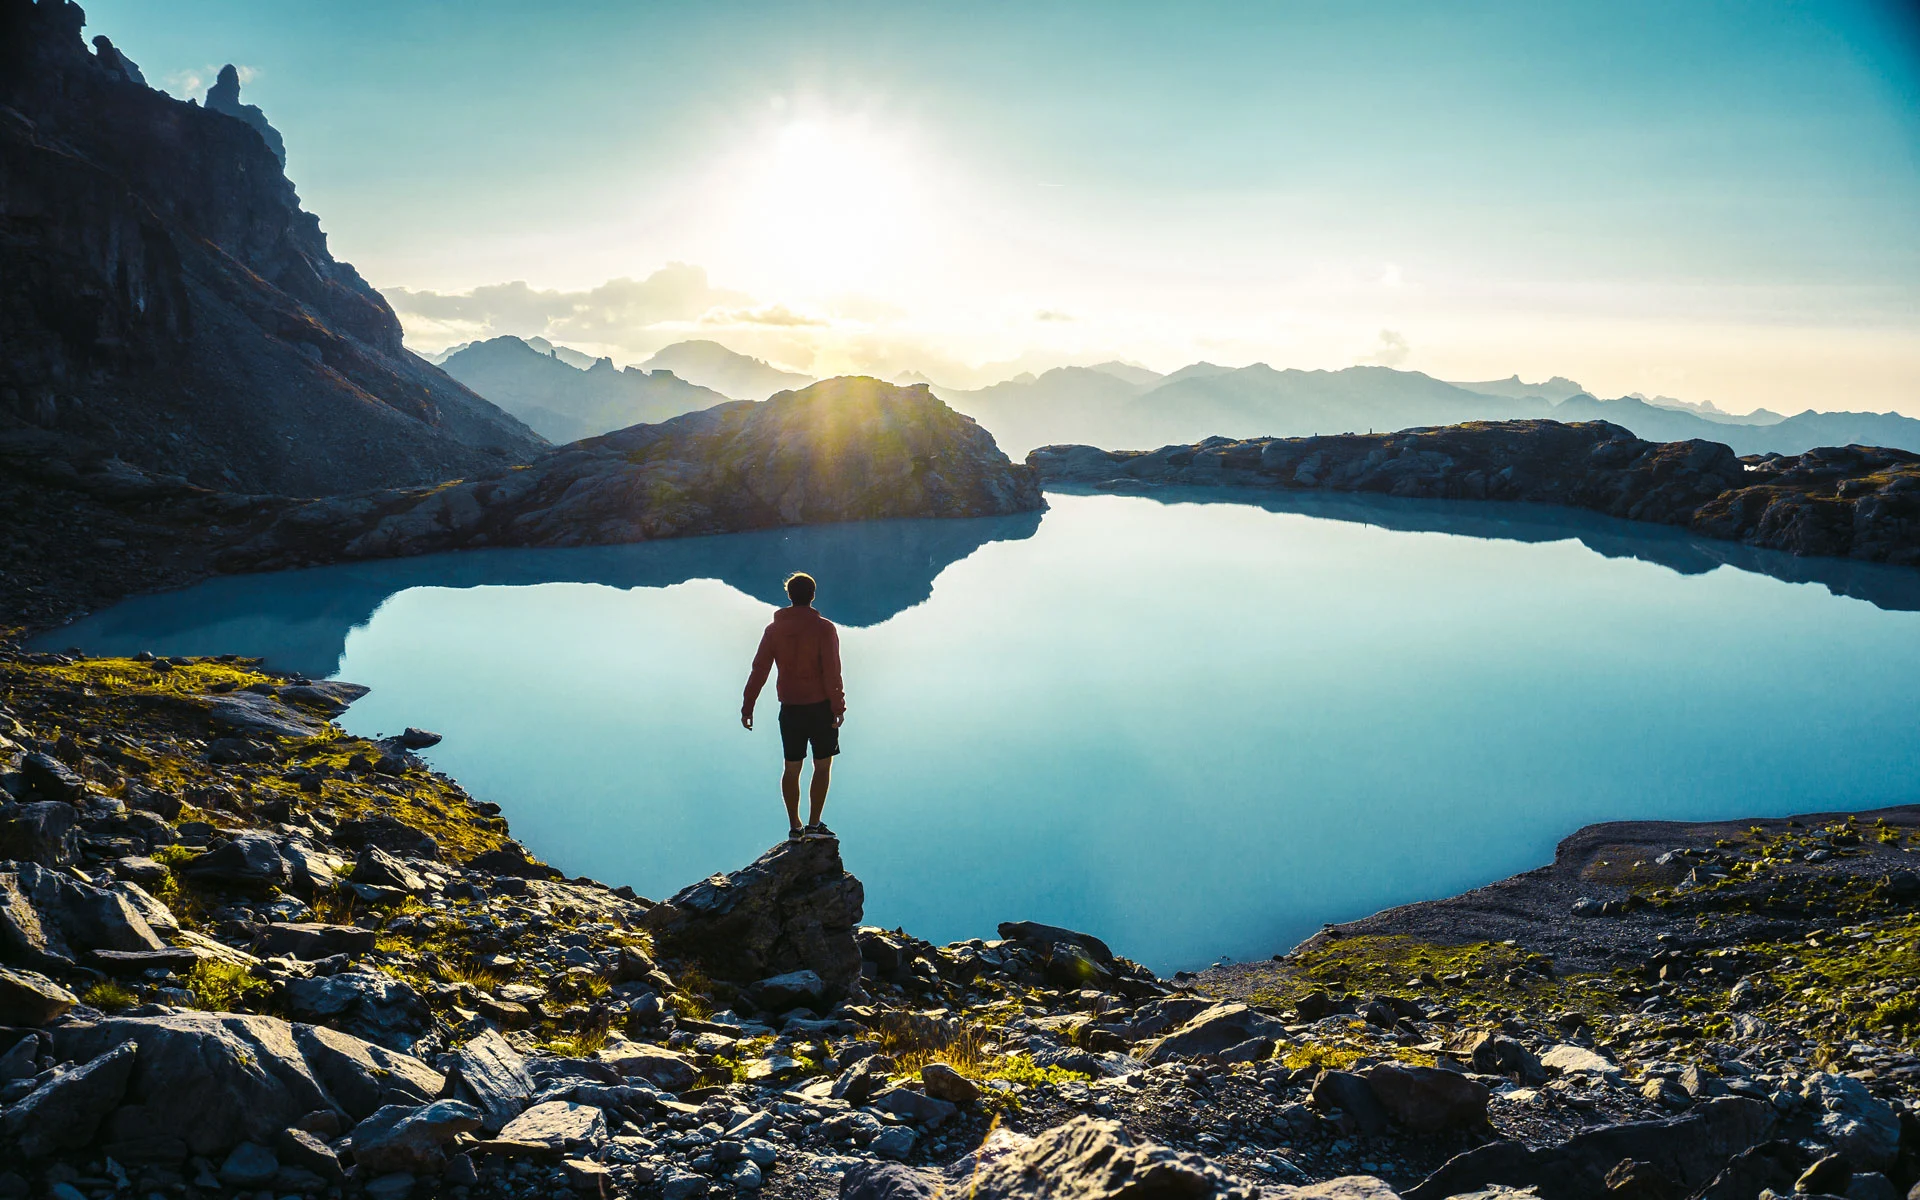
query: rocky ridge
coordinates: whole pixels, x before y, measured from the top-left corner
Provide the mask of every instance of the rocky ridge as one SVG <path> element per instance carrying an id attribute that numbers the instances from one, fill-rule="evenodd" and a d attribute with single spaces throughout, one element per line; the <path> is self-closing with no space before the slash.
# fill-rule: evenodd
<path id="1" fill-rule="evenodd" d="M 860 889 L 831 840 L 779 845 L 753 865 L 656 903 L 543 865 L 510 839 L 505 820 L 416 757 L 433 733 L 361 740 L 329 723 L 363 688 L 277 676 L 241 660 L 90 659 L 0 653 L 0 1195 L 279 1195 L 488 1198 L 559 1194 L 917 1200 L 965 1187 L 976 1197 L 1362 1197 L 1751 1197 L 1771 1192 L 1896 1198 L 1920 1179 L 1915 1005 L 1920 808 L 1734 826 L 1601 826 L 1570 838 L 1555 865 L 1484 891 L 1330 930 L 1276 961 L 1162 980 L 1086 933 L 1022 921 L 948 947 L 862 924 Z"/>
<path id="2" fill-rule="evenodd" d="M 1858 446 L 1816 448 L 1798 456 L 1772 454 L 1738 457 L 1725 445 L 1705 440 L 1651 443 L 1605 421 L 1573 423 L 1524 420 L 1481 422 L 1380 434 L 1238 440 L 1218 438 L 1151 451 L 1106 451 L 1087 446 L 1048 446 L 1033 451 L 1026 460 L 1050 484 L 1078 484 L 1112 490 L 1170 485 L 1371 492 L 1403 497 L 1523 501 L 1580 507 L 1623 518 L 1681 526 L 1701 535 L 1794 553 L 1920 566 L 1920 453 Z"/>
<path id="3" fill-rule="evenodd" d="M 1045 505 L 1032 470 L 1010 462 L 981 428 L 919 388 L 901 388 L 868 379 L 837 379 L 760 402 L 732 402 L 656 425 L 643 425 L 559 448 L 518 469 L 429 487 L 393 489 L 316 500 L 211 490 L 98 453 L 66 459 L 50 441 L 0 445 L 0 511 L 10 519 L 0 542 L 0 604 L 31 628 L 51 625 L 131 592 L 176 586 L 217 573 L 482 547 L 604 544 L 870 518 L 976 516 L 1040 511 Z"/>
<path id="4" fill-rule="evenodd" d="M 102 37 L 90 53 L 80 36 L 85 14 L 68 0 L 0 0 L 0 352 L 0 444 L 21 455 L 66 460 L 112 458 L 213 489 L 311 495 L 441 480 L 524 462 L 546 444 L 526 427 L 405 349 L 392 308 L 349 265 L 332 258 L 316 217 L 304 211 L 267 137 L 273 131 L 254 106 L 239 103 L 237 75 L 228 67 L 203 108 L 146 86 L 136 66 Z"/>

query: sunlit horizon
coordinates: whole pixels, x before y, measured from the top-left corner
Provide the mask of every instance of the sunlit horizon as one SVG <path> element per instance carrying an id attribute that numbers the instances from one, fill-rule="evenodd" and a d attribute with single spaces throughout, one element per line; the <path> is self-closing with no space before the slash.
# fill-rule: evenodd
<path id="1" fill-rule="evenodd" d="M 1370 363 L 1456 380 L 1572 378 L 1597 395 L 1666 395 L 1731 411 L 1833 409 L 1920 413 L 1920 88 L 1912 29 L 1894 5 L 1852 0 L 1771 9 L 1506 7 L 1445 15 L 1402 4 L 1360 12 L 1316 9 L 983 8 L 966 22 L 947 13 L 802 6 L 727 15 L 580 6 L 451 22 L 420 6 L 354 6 L 355 21 L 215 0 L 166 7 L 116 0 L 89 5 L 89 33 L 108 32 L 158 86 L 194 98 L 224 60 L 242 65 L 245 93 L 286 136 L 290 175 L 340 256 L 389 297 L 419 352 L 505 334 L 539 336 L 628 366 L 675 342 L 701 338 L 809 375 L 912 375 L 962 389 L 1052 367 L 1120 360 L 1165 373 L 1195 362 L 1330 370 Z"/>

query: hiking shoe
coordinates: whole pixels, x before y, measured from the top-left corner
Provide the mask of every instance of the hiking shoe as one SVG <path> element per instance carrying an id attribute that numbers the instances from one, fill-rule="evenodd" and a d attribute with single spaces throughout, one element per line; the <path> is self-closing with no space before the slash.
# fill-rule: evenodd
<path id="1" fill-rule="evenodd" d="M 820 840 L 837 840 L 837 835 L 822 822 L 814 822 L 805 827 L 804 836 L 811 839 Z"/>
<path id="2" fill-rule="evenodd" d="M 806 835 L 808 830 L 804 827 L 796 826 L 790 829 L 787 839 L 790 842 L 800 842 Z"/>

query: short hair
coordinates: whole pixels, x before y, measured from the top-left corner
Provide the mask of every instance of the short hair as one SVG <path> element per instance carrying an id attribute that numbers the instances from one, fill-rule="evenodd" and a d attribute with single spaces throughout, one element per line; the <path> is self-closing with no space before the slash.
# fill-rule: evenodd
<path id="1" fill-rule="evenodd" d="M 793 603 L 810 606 L 816 594 L 817 587 L 815 579 L 809 573 L 797 572 L 787 578 L 784 585 L 786 593 Z"/>

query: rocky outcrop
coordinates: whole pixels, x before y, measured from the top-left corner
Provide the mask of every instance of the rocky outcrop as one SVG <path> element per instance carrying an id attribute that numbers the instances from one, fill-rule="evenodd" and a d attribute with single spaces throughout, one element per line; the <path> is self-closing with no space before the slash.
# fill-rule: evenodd
<path id="1" fill-rule="evenodd" d="M 241 83 L 236 66 L 227 63 L 218 73 L 215 84 L 208 90 L 205 99 L 205 109 L 233 117 L 256 131 L 284 169 L 286 162 L 286 153 L 283 138 L 269 122 L 264 113 L 258 106 L 242 103 L 239 97 Z"/>
<path id="2" fill-rule="evenodd" d="M 1236 441 L 1222 438 L 1147 452 L 1106 451 L 1086 446 L 1050 446 L 1033 451 L 1027 459 L 1046 482 L 1118 489 L 1169 485 L 1269 489 L 1321 489 L 1434 499 L 1508 500 L 1568 505 L 1629 519 L 1686 527 L 1701 535 L 1794 553 L 1920 565 L 1920 453 L 1857 446 L 1818 448 L 1797 456 L 1736 456 L 1727 446 L 1705 440 L 1653 444 L 1612 423 L 1523 420 L 1404 430 L 1398 433 Z"/>
<path id="3" fill-rule="evenodd" d="M 1408 1200 L 1444 1200 L 1494 1184 L 1538 1187 L 1541 1194 L 1572 1200 L 1598 1200 L 1616 1193 L 1609 1185 L 1609 1174 L 1625 1162 L 1646 1164 L 1677 1186 L 1680 1195 L 1689 1195 L 1710 1183 L 1733 1157 L 1765 1141 L 1777 1119 L 1772 1107 L 1760 1100 L 1732 1097 L 1709 1101 L 1697 1111 L 1669 1120 L 1628 1123 L 1580 1134 L 1559 1145 L 1535 1150 L 1514 1142 L 1496 1142 L 1463 1154 L 1405 1194 Z"/>
<path id="4" fill-rule="evenodd" d="M 42 967 L 71 968 L 86 961 L 89 951 L 158 951 L 165 947 L 146 920 L 123 893 L 82 883 L 69 875 L 29 862 L 0 864 L 0 957 Z"/>
<path id="5" fill-rule="evenodd" d="M 997 515 L 1037 510 L 1044 505 L 1034 473 L 1007 460 L 983 429 L 935 399 L 924 386 L 904 388 L 865 378 L 841 378 L 757 403 L 735 402 L 572 444 L 510 474 L 433 488 L 348 496 L 277 510 L 261 529 L 221 557 L 223 569 L 264 569 L 307 562 L 403 556 L 482 546 L 576 546 L 876 518 Z"/>
<path id="6" fill-rule="evenodd" d="M 47 484 L 90 474 L 112 474 L 121 459 L 173 480 L 231 491 L 317 495 L 499 471 L 534 454 L 544 443 L 526 427 L 406 350 L 391 307 L 351 267 L 332 258 L 315 216 L 303 211 L 254 107 L 240 104 L 230 66 L 203 109 L 150 88 L 110 43 L 91 54 L 81 38 L 82 11 L 64 0 L 0 0 L 0 358 L 0 473 Z"/>
<path id="7" fill-rule="evenodd" d="M 864 893 L 861 882 L 844 869 L 836 839 L 781 843 L 744 869 L 693 884 L 651 910 L 645 918 L 661 954 L 696 961 L 714 978 L 749 983 L 794 971 L 809 970 L 818 975 L 829 998 L 843 997 L 860 974 L 861 958 L 855 935 L 862 913 Z"/>
<path id="8" fill-rule="evenodd" d="M 1200 1156 L 1135 1140 L 1116 1122 L 1080 1116 L 1032 1139 L 991 1140 L 978 1152 L 973 1169 L 967 1173 L 968 1195 L 980 1200 L 1145 1200 L 1162 1197 L 1172 1200 L 1253 1200 L 1255 1190 L 1236 1182 Z"/>

